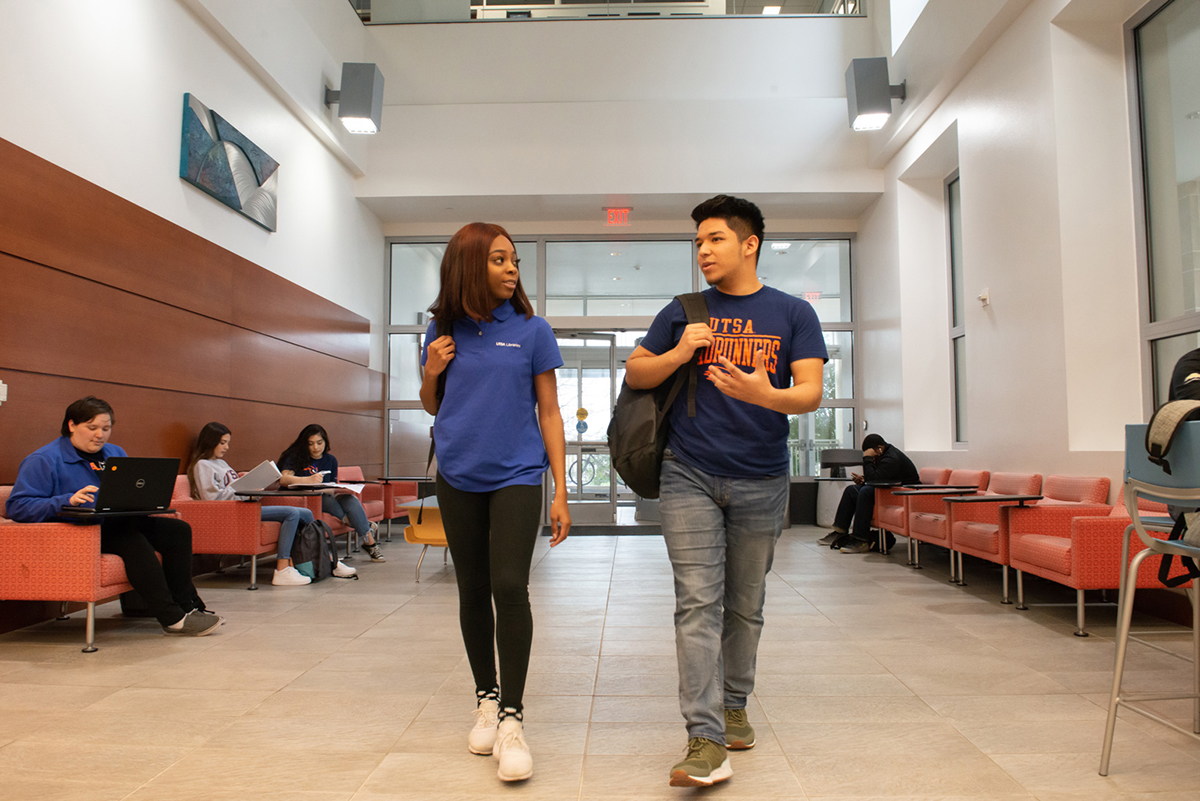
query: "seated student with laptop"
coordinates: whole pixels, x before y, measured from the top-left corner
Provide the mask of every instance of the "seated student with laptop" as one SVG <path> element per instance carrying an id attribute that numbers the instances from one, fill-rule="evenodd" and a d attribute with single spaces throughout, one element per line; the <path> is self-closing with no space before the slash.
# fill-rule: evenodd
<path id="1" fill-rule="evenodd" d="M 124 449 L 108 443 L 114 419 L 111 405 L 90 395 L 69 405 L 64 416 L 60 438 L 36 450 L 22 461 L 6 509 L 6 516 L 18 522 L 90 522 L 61 514 L 64 507 L 83 507 L 95 504 L 97 476 L 103 471 L 106 459 L 126 456 Z M 142 514 L 106 516 L 102 513 L 97 519 L 101 525 L 101 551 L 122 557 L 128 581 L 141 596 L 168 635 L 203 636 L 212 632 L 223 622 L 220 616 L 206 611 L 191 579 L 191 527 L 180 519 Z M 155 551 L 162 556 L 161 565 Z"/>
<path id="2" fill-rule="evenodd" d="M 189 462 L 188 473 L 192 496 L 199 500 L 234 500 L 239 489 L 261 490 L 277 482 L 280 475 L 271 462 L 265 462 L 249 473 L 239 482 L 237 473 L 223 460 L 232 442 L 230 429 L 219 422 L 209 422 L 200 431 Z M 260 512 L 261 520 L 280 523 L 277 558 L 272 584 L 278 586 L 297 586 L 310 584 L 312 579 L 298 571 L 294 566 L 290 557 L 298 527 L 314 522 L 313 513 L 306 508 L 291 506 L 262 506 Z M 357 572 L 340 561 L 333 574 L 341 577 L 352 576 Z M 264 472 L 264 482 L 254 482 L 254 473 Z M 259 486 L 239 487 L 246 480 Z"/>

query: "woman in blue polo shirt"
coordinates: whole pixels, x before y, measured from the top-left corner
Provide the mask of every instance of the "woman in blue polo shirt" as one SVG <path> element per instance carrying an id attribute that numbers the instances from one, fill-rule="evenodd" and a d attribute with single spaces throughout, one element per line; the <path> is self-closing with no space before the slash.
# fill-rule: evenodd
<path id="1" fill-rule="evenodd" d="M 532 637 L 532 619 L 528 589 L 529 572 L 540 521 L 542 475 L 550 468 L 556 492 L 551 508 L 552 547 L 566 539 L 570 525 L 565 482 L 565 438 L 558 404 L 555 369 L 563 364 L 551 326 L 536 316 L 520 282 L 516 249 L 506 230 L 494 224 L 472 223 L 459 230 L 450 241 L 441 264 L 441 288 L 431 311 L 422 359 L 425 368 L 420 397 L 425 410 L 435 416 L 434 437 L 438 460 L 437 493 L 447 540 L 454 561 L 460 597 L 460 624 L 477 691 L 476 722 L 467 739 L 470 752 L 497 756 L 499 778 L 508 782 L 532 776 L 532 761 L 522 733 L 522 702 Z M 439 377 L 444 374 L 444 395 L 439 396 Z M 500 682 L 494 668 L 499 655 Z"/>

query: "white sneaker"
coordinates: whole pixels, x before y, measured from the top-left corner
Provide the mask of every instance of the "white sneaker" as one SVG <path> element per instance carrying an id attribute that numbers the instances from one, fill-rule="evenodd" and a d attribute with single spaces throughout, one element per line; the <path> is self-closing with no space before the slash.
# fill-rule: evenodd
<path id="1" fill-rule="evenodd" d="M 301 573 L 293 566 L 288 566 L 281 570 L 276 568 L 272 580 L 272 584 L 278 586 L 296 586 L 311 584 L 311 578 Z"/>
<path id="2" fill-rule="evenodd" d="M 500 722 L 497 728 L 497 738 L 492 754 L 499 760 L 498 777 L 503 781 L 520 781 L 532 777 L 532 757 L 523 736 L 522 721 L 510 715 Z"/>
<path id="3" fill-rule="evenodd" d="M 480 701 L 475 713 L 476 721 L 468 736 L 468 748 L 471 753 L 479 755 L 492 755 L 497 736 L 498 715 L 499 707 L 497 700 L 485 698 Z"/>
<path id="4" fill-rule="evenodd" d="M 333 576 L 341 578 L 348 578 L 356 575 L 356 569 L 347 565 L 343 561 L 339 560 L 333 572 Z"/>

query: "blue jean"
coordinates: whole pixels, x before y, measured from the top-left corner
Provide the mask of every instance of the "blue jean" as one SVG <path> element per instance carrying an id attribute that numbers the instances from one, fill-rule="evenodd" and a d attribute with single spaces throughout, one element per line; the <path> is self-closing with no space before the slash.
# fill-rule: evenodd
<path id="1" fill-rule="evenodd" d="M 298 528 L 302 524 L 312 523 L 314 518 L 311 512 L 306 508 L 299 507 L 270 505 L 261 507 L 261 520 L 268 522 L 277 522 L 281 523 L 278 544 L 277 559 L 290 559 L 293 544 Z"/>
<path id="2" fill-rule="evenodd" d="M 747 696 L 753 691 L 758 643 L 761 635 L 767 576 L 771 568 L 775 545 L 781 533 L 788 487 L 787 475 L 749 479 L 714 476 L 675 459 L 668 450 L 662 467 L 660 486 L 660 510 L 663 532 L 673 570 L 676 599 L 675 626 L 681 709 L 690 737 L 702 737 L 724 744 L 724 708 L 745 709 Z"/>
<path id="3" fill-rule="evenodd" d="M 347 493 L 336 495 L 322 495 L 322 511 L 340 520 L 346 518 L 351 526 L 359 536 L 366 538 L 370 531 L 370 525 L 361 501 L 353 493 Z"/>

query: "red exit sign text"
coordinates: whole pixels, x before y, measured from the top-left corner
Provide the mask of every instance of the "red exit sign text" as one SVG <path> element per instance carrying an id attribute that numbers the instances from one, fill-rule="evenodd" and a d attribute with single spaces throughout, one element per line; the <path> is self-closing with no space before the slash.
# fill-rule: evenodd
<path id="1" fill-rule="evenodd" d="M 631 208 L 606 208 L 606 226 L 630 226 L 629 215 Z"/>

